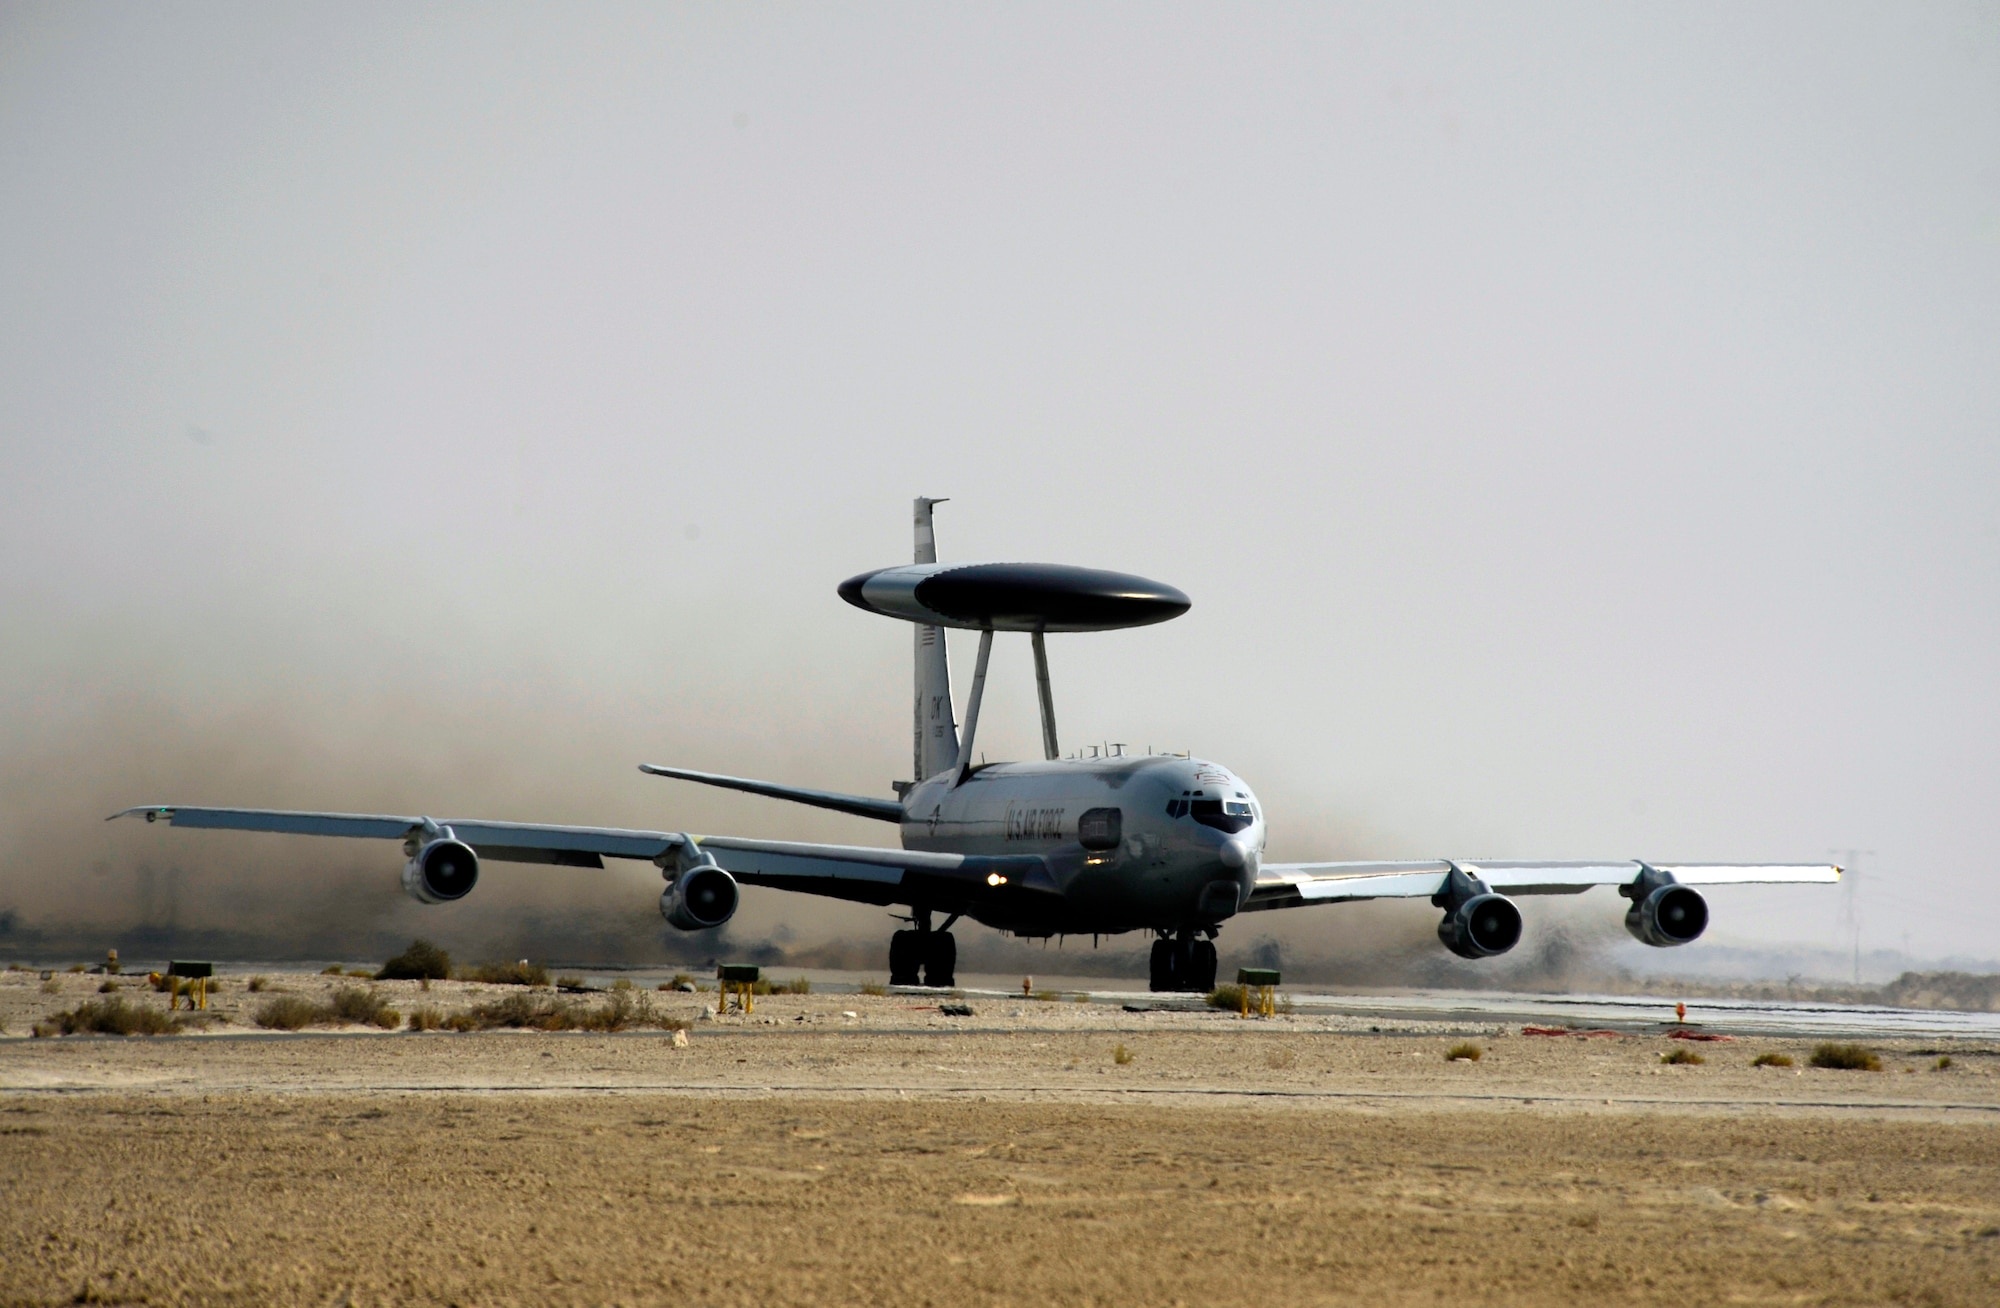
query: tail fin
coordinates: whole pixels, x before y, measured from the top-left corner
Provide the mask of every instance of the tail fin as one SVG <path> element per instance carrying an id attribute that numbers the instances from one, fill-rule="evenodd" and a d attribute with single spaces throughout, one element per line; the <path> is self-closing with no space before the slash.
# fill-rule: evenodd
<path id="1" fill-rule="evenodd" d="M 953 710 L 948 662 L 943 630 L 939 627 L 918 625 L 915 630 L 914 775 L 919 782 L 955 766 L 959 750 L 957 729 Z M 915 501 L 915 562 L 920 564 L 937 562 L 932 508 L 943 500 L 919 497 Z"/>

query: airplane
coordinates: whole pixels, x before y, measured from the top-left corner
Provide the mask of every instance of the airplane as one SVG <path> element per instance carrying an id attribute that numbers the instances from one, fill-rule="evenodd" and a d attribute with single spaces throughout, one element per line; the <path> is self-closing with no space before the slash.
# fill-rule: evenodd
<path id="1" fill-rule="evenodd" d="M 406 816 L 146 804 L 113 815 L 188 827 L 403 841 L 402 888 L 423 904 L 454 903 L 474 890 L 481 859 L 601 869 L 605 858 L 653 861 L 667 882 L 658 907 L 668 923 L 684 932 L 719 928 L 734 916 L 743 883 L 907 910 L 888 944 L 891 985 L 953 987 L 957 952 L 952 927 L 964 918 L 1023 938 L 1150 932 L 1149 988 L 1163 992 L 1210 992 L 1216 983 L 1218 932 L 1239 914 L 1390 898 L 1428 899 L 1443 914 L 1437 932 L 1443 946 L 1466 960 L 1503 956 L 1521 940 L 1524 919 L 1510 895 L 1577 894 L 1607 884 L 1628 900 L 1626 928 L 1650 947 L 1684 946 L 1704 934 L 1710 911 L 1698 885 L 1837 882 L 1837 865 L 1451 859 L 1296 863 L 1266 862 L 1266 814 L 1250 786 L 1223 765 L 1184 754 L 1060 756 L 1045 636 L 1138 627 L 1180 617 L 1192 604 L 1178 588 L 1135 576 L 1067 565 L 937 562 L 932 498 L 915 499 L 913 562 L 851 577 L 837 591 L 852 606 L 914 624 L 913 780 L 893 782 L 894 799 L 852 795 L 654 764 L 639 765 L 647 774 L 755 794 L 896 824 L 901 849 L 655 831 Z M 995 633 L 1028 634 L 1034 657 L 1044 758 L 975 764 L 974 744 Z M 944 629 L 978 631 L 978 647 L 962 730 L 956 721 Z"/>

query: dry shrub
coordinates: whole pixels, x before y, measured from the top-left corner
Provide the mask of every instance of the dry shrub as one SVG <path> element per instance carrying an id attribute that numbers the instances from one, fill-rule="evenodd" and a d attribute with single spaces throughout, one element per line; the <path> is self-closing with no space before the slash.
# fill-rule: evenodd
<path id="1" fill-rule="evenodd" d="M 798 976 L 780 986 L 776 992 L 795 995 L 806 995 L 811 993 L 811 982 L 805 976 Z"/>
<path id="2" fill-rule="evenodd" d="M 488 984 L 517 985 L 535 987 L 549 986 L 550 978 L 547 969 L 541 965 L 523 962 L 501 964 L 483 964 L 461 972 L 461 979 Z"/>
<path id="3" fill-rule="evenodd" d="M 1483 1057 L 1483 1050 L 1479 1045 L 1469 1042 L 1462 1042 L 1453 1046 L 1446 1052 L 1445 1057 L 1447 1061 L 1466 1061 L 1477 1062 Z"/>
<path id="4" fill-rule="evenodd" d="M 145 1005 L 128 1003 L 118 996 L 107 999 L 87 1001 L 71 1011 L 51 1016 L 35 1028 L 36 1034 L 62 1034 L 165 1035 L 179 1033 L 188 1023 L 163 1010 Z"/>
<path id="5" fill-rule="evenodd" d="M 1878 1056 L 1872 1051 L 1861 1045 L 1850 1043 L 1823 1043 L 1816 1046 L 1809 1060 L 1811 1067 L 1827 1069 L 1879 1071 L 1881 1066 Z"/>
<path id="6" fill-rule="evenodd" d="M 61 994 L 63 987 L 61 981 L 52 976 L 41 983 L 40 989 L 42 994 Z"/>
<path id="7" fill-rule="evenodd" d="M 1043 989 L 1035 992 L 1034 999 L 1040 1002 L 1058 1002 L 1062 998 L 1061 991 L 1052 989 Z"/>
<path id="8" fill-rule="evenodd" d="M 879 983 L 863 983 L 859 989 L 859 993 L 866 996 L 879 997 L 885 997 L 888 993 L 887 986 Z"/>
<path id="9" fill-rule="evenodd" d="M 1939 1055 L 1934 1064 L 1934 1070 L 1941 1071 L 1950 1069 L 1953 1065 L 1953 1059 L 1948 1055 Z"/>
<path id="10" fill-rule="evenodd" d="M 85 973 L 88 969 L 86 965 L 81 963 L 72 963 L 66 970 L 68 973 L 75 974 Z"/>
<path id="11" fill-rule="evenodd" d="M 253 993 L 261 993 L 269 987 L 269 981 L 264 977 L 260 975 L 251 977 L 247 983 L 247 990 Z"/>
<path id="12" fill-rule="evenodd" d="M 602 1004 L 586 1005 L 546 995 L 516 994 L 478 1005 L 445 1019 L 443 1024 L 454 1031 L 474 1031 L 498 1029 L 526 1029 L 552 1032 L 574 1030 L 613 1032 L 636 1028 L 685 1029 L 689 1024 L 683 1017 L 661 1013 L 654 1008 L 651 996 L 638 991 L 613 992 Z"/>
<path id="13" fill-rule="evenodd" d="M 296 1031 L 312 1026 L 349 1023 L 375 1026 L 390 1031 L 401 1025 L 401 1015 L 373 990 L 342 986 L 326 1003 L 315 1003 L 298 995 L 278 995 L 264 1002 L 252 1018 L 259 1027 L 275 1030 Z"/>
<path id="14" fill-rule="evenodd" d="M 1133 1055 L 1122 1042 L 1115 1046 L 1113 1053 L 1113 1059 L 1114 1063 L 1121 1066 L 1129 1064 L 1133 1061 Z"/>
<path id="15" fill-rule="evenodd" d="M 375 980 L 440 980 L 449 978 L 451 971 L 451 960 L 448 952 L 426 939 L 416 937 L 403 952 L 387 960 L 375 974 Z"/>
<path id="16" fill-rule="evenodd" d="M 332 976 L 339 976 L 343 974 L 343 970 L 340 964 L 331 964 L 321 970 L 321 975 Z"/>
<path id="17" fill-rule="evenodd" d="M 264 1002 L 257 1010 L 253 1019 L 260 1028 L 275 1030 L 297 1031 L 320 1020 L 322 1007 L 302 997 L 293 995 L 278 995 Z"/>
<path id="18" fill-rule="evenodd" d="M 98 986 L 98 993 L 103 994 L 109 994 L 117 992 L 120 988 L 118 982 L 107 979 Z"/>
<path id="19" fill-rule="evenodd" d="M 1705 1057 L 1687 1048 L 1675 1048 L 1659 1056 L 1661 1063 L 1665 1065 L 1700 1065 L 1705 1063 Z"/>
<path id="20" fill-rule="evenodd" d="M 391 1029 L 400 1024 L 400 1017 L 375 990 L 355 987 L 342 987 L 334 992 L 324 1010 L 326 1015 L 321 1021 L 374 1025 L 386 1029 Z"/>
<path id="21" fill-rule="evenodd" d="M 415 1031 L 435 1031 L 441 1029 L 445 1023 L 443 1017 L 437 1008 L 427 1005 L 416 1008 L 409 1014 L 408 1029 Z"/>
<path id="22" fill-rule="evenodd" d="M 1242 1011 L 1247 999 L 1245 987 L 1235 984 L 1225 984 L 1218 986 L 1208 994 L 1206 1001 L 1210 1007 L 1228 1011 Z"/>
<path id="23" fill-rule="evenodd" d="M 656 1011 L 650 996 L 641 992 L 615 991 L 605 1003 L 587 1008 L 578 1015 L 577 1023 L 580 1029 L 595 1031 L 616 1031 L 645 1027 L 674 1030 L 687 1028 L 689 1024 L 685 1018 Z"/>
<path id="24" fill-rule="evenodd" d="M 450 1024 L 454 1030 L 525 1029 L 556 1031 L 573 1029 L 575 1024 L 572 1004 L 547 996 L 515 994 L 477 1005 L 462 1013 L 454 1014 Z"/>
<path id="25" fill-rule="evenodd" d="M 1752 1060 L 1752 1067 L 1776 1067 L 1785 1068 L 1794 1066 L 1794 1060 L 1787 1054 L 1766 1052 L 1758 1055 Z"/>
<path id="26" fill-rule="evenodd" d="M 346 970 L 341 974 L 347 977 L 358 979 L 369 980 L 375 979 L 375 974 L 373 970 L 365 968 L 351 968 Z"/>
<path id="27" fill-rule="evenodd" d="M 615 980 L 610 988 L 614 991 L 630 991 L 635 989 L 634 983 L 628 978 L 621 977 Z"/>

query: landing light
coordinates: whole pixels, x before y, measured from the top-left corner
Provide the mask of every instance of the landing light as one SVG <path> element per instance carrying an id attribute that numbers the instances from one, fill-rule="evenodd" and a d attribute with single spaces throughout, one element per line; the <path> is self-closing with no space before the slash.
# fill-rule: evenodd
<path id="1" fill-rule="evenodd" d="M 991 887 L 997 887 L 1007 883 L 1008 878 L 996 872 L 988 875 L 985 882 Z"/>

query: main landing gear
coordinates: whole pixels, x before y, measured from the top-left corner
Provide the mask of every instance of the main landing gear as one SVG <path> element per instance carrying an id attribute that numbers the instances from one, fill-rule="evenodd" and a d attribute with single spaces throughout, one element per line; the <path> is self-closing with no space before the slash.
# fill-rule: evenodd
<path id="1" fill-rule="evenodd" d="M 1173 938 L 1159 938 L 1152 946 L 1150 962 L 1150 989 L 1155 992 L 1206 993 L 1214 989 L 1218 964 L 1217 949 L 1212 939 L 1197 939 L 1189 932 Z"/>
<path id="2" fill-rule="evenodd" d="M 956 943 L 948 928 L 956 915 L 946 922 L 946 929 L 931 930 L 929 913 L 921 911 L 913 917 L 914 929 L 893 932 L 890 944 L 890 985 L 949 988 L 955 985 Z"/>

